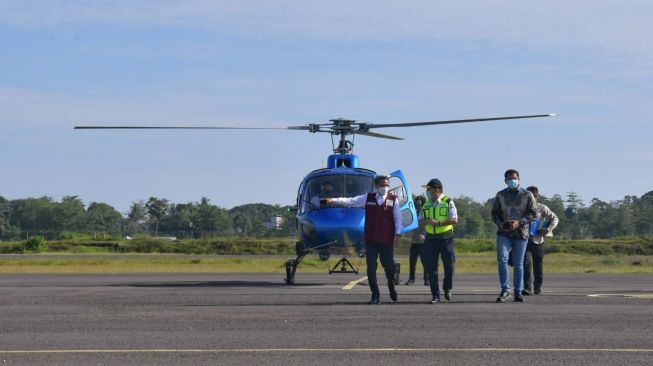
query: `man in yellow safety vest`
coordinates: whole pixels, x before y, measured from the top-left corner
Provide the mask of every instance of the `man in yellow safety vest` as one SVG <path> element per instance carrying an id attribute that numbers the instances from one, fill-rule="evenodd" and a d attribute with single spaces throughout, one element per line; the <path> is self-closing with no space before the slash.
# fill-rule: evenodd
<path id="1" fill-rule="evenodd" d="M 419 215 L 420 225 L 426 233 L 426 238 L 423 249 L 423 255 L 429 280 L 432 297 L 431 303 L 436 304 L 440 302 L 440 293 L 438 279 L 438 262 L 441 254 L 444 268 L 443 288 L 445 298 L 450 302 L 452 298 L 452 281 L 454 270 L 455 256 L 453 234 L 453 226 L 459 222 L 456 208 L 452 199 L 444 195 L 441 180 L 433 178 L 424 187 L 426 191 L 426 200 Z"/>

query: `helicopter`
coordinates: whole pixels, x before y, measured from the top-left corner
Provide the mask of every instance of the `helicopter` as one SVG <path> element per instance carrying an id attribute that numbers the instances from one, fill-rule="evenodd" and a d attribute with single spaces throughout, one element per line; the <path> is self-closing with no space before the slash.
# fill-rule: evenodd
<path id="1" fill-rule="evenodd" d="M 145 130 L 164 129 L 179 130 L 299 130 L 314 133 L 327 133 L 331 135 L 333 154 L 328 156 L 326 167 L 309 172 L 302 180 L 298 188 L 295 206 L 291 210 L 295 212 L 295 220 L 297 235 L 295 246 L 296 257 L 285 262 L 286 276 L 284 280 L 287 284 L 294 284 L 296 271 L 299 265 L 308 254 L 317 252 L 320 261 L 328 261 L 332 254 L 339 254 L 341 258 L 329 270 L 329 274 L 338 273 L 358 273 L 358 268 L 348 259 L 352 248 L 360 259 L 364 257 L 364 236 L 365 208 L 323 206 L 319 203 L 323 198 L 354 197 L 372 192 L 374 188 L 373 181 L 378 174 L 372 170 L 361 167 L 359 157 L 353 153 L 355 135 L 395 140 L 403 140 L 403 138 L 371 131 L 382 128 L 396 128 L 534 118 L 551 117 L 557 114 L 538 114 L 529 115 L 433 121 L 388 123 L 362 123 L 352 119 L 338 118 L 332 119 L 327 123 L 311 123 L 297 126 L 275 127 L 191 126 L 75 126 L 74 129 L 87 130 L 111 129 L 128 130 L 138 129 Z M 398 197 L 402 221 L 402 234 L 418 228 L 418 221 L 411 190 L 406 178 L 400 169 L 387 175 L 390 181 L 390 192 Z M 394 281 L 398 283 L 400 270 L 398 262 Z"/>

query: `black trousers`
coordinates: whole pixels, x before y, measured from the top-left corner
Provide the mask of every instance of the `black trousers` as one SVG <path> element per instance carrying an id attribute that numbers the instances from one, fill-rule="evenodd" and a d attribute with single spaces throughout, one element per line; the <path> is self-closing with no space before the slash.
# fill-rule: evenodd
<path id="1" fill-rule="evenodd" d="M 543 263 L 544 253 L 543 244 L 536 244 L 529 240 L 524 258 L 524 288 L 528 290 L 536 289 L 540 290 L 543 282 Z"/>
<path id="2" fill-rule="evenodd" d="M 365 245 L 368 283 L 372 293 L 372 298 L 379 299 L 380 295 L 376 274 L 377 266 L 377 258 L 379 258 L 385 273 L 388 283 L 389 288 L 394 288 L 395 265 L 394 262 L 394 244 L 384 244 L 366 243 Z"/>
<path id="3" fill-rule="evenodd" d="M 441 255 L 444 268 L 443 290 L 451 290 L 452 286 L 455 261 L 454 242 L 453 238 L 449 239 L 436 239 L 427 237 L 424 246 L 423 257 L 426 264 L 426 269 L 429 279 L 431 292 L 434 297 L 440 295 L 438 277 L 438 266 L 439 258 Z"/>
<path id="4" fill-rule="evenodd" d="M 409 264 L 409 280 L 415 280 L 416 266 L 417 261 L 418 257 L 420 257 L 422 265 L 424 269 L 423 278 L 425 282 L 428 278 L 426 269 L 427 267 L 424 260 L 424 256 L 422 255 L 423 251 L 423 243 L 411 243 L 410 249 Z"/>

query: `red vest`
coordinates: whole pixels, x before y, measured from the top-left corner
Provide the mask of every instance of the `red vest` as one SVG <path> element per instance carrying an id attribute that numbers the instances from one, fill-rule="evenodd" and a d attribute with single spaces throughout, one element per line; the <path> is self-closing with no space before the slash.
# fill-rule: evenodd
<path id="1" fill-rule="evenodd" d="M 376 199 L 376 193 L 368 193 L 365 209 L 365 243 L 384 244 L 393 245 L 395 236 L 395 227 L 393 211 L 396 201 L 396 197 L 392 194 L 388 193 L 384 202 L 379 206 Z"/>

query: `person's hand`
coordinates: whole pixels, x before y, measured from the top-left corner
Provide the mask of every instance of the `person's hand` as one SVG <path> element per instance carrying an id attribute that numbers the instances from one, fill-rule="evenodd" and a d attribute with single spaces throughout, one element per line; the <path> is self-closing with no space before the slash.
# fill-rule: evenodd
<path id="1" fill-rule="evenodd" d="M 549 229 L 545 228 L 543 228 L 539 230 L 539 235 L 544 236 L 545 236 L 550 232 Z"/>
<path id="2" fill-rule="evenodd" d="M 421 241 L 426 239 L 424 238 L 426 238 L 424 234 L 419 234 L 418 239 Z"/>
<path id="3" fill-rule="evenodd" d="M 331 203 L 331 200 L 328 198 L 324 198 L 320 199 L 320 204 L 323 205 L 327 205 Z"/>
<path id="4" fill-rule="evenodd" d="M 401 236 L 397 234 L 394 239 L 394 244 L 395 248 L 398 248 L 400 244 L 400 242 Z"/>
<path id="5" fill-rule="evenodd" d="M 519 221 L 517 220 L 507 220 L 509 221 L 504 221 L 501 228 L 501 231 L 506 232 L 506 233 L 511 232 L 515 230 L 519 227 Z"/>
<path id="6" fill-rule="evenodd" d="M 431 221 L 431 225 L 434 226 L 438 226 L 440 223 L 436 220 L 432 219 Z"/>

